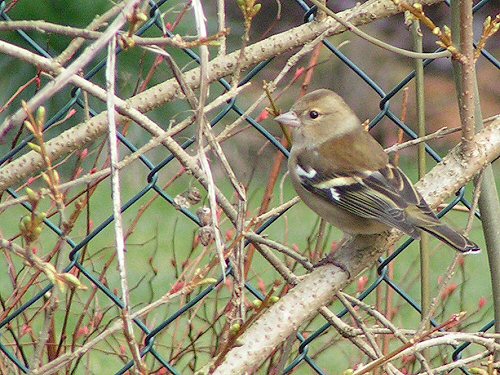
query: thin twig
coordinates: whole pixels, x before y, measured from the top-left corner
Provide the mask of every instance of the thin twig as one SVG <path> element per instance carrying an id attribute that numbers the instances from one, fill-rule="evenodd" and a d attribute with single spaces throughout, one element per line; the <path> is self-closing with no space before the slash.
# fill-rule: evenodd
<path id="1" fill-rule="evenodd" d="M 425 317 L 429 308 L 431 302 L 430 279 L 430 234 L 423 232 L 419 242 L 420 277 L 421 317 Z M 417 110 L 418 136 L 421 138 L 426 136 L 425 101 L 424 63 L 423 59 L 415 59 L 415 83 Z M 411 32 L 415 51 L 421 53 L 423 50 L 423 35 L 420 26 L 419 20 L 410 15 L 407 19 L 411 22 Z M 418 148 L 418 180 L 422 179 L 427 172 L 426 151 L 424 143 L 419 143 Z"/>
<path id="2" fill-rule="evenodd" d="M 349 325 L 343 321 L 339 318 L 326 307 L 321 307 L 319 311 L 321 315 L 325 318 L 340 335 L 350 341 L 372 360 L 379 358 L 374 351 L 375 350 L 359 337 L 364 335 L 364 331 L 360 329 L 355 328 Z"/>
<path id="3" fill-rule="evenodd" d="M 436 295 L 433 299 L 426 314 L 422 318 L 416 334 L 418 336 L 422 334 L 429 326 L 430 320 L 434 314 L 438 306 L 442 296 L 448 285 L 455 273 L 459 260 L 462 255 L 457 253 L 454 258 L 452 262 L 448 267 L 440 284 Z"/>
<path id="4" fill-rule="evenodd" d="M 358 299 L 345 293 L 344 292 L 344 297 L 352 303 L 355 304 L 379 321 L 383 326 L 388 328 L 402 343 L 407 344 L 409 343 L 409 341 L 402 332 L 400 328 L 399 330 L 392 322 L 391 319 L 387 318 L 381 313 L 375 309 Z M 425 357 L 419 353 L 416 353 L 416 357 L 420 362 L 429 374 L 431 369 Z M 385 352 L 384 355 L 388 355 Z"/>
<path id="5" fill-rule="evenodd" d="M 462 368 L 467 366 L 470 364 L 485 358 L 490 355 L 490 351 L 483 351 L 479 353 L 468 357 L 453 360 L 452 362 L 445 365 L 434 368 L 431 373 L 436 375 L 450 373 L 451 370 Z M 419 373 L 416 375 L 421 375 L 425 373 Z"/>
<path id="6" fill-rule="evenodd" d="M 146 374 L 146 368 L 144 363 L 143 363 L 138 345 L 135 339 L 133 326 L 130 314 L 130 299 L 127 278 L 127 271 L 125 255 L 125 247 L 121 211 L 121 202 L 120 181 L 119 172 L 116 168 L 119 159 L 114 100 L 115 98 L 115 77 L 116 57 L 115 53 L 116 45 L 116 37 L 112 37 L 108 46 L 108 53 L 106 69 L 106 87 L 108 92 L 107 111 L 109 134 L 108 139 L 109 143 L 111 166 L 111 177 L 112 199 L 116 250 L 122 295 L 123 306 L 121 310 L 122 314 L 124 333 L 139 373 Z"/>
<path id="7" fill-rule="evenodd" d="M 483 182 L 484 176 L 484 171 L 482 171 L 476 178 L 474 181 L 474 185 L 473 198 L 471 206 L 469 210 L 466 227 L 463 234 L 467 237 L 472 229 L 473 222 L 478 206 L 481 193 L 481 187 Z"/>
<path id="8" fill-rule="evenodd" d="M 377 46 L 387 50 L 391 52 L 399 54 L 406 57 L 424 59 L 434 59 L 448 57 L 451 55 L 449 51 L 446 51 L 434 53 L 420 53 L 399 48 L 386 43 L 362 31 L 357 27 L 350 22 L 340 17 L 323 4 L 318 0 L 311 0 L 311 2 L 350 31 L 367 41 Z"/>
<path id="9" fill-rule="evenodd" d="M 225 0 L 217 0 L 217 10 L 218 28 L 219 32 L 226 30 L 225 11 Z M 219 40 L 220 45 L 219 46 L 218 55 L 221 56 L 226 54 L 226 37 L 224 34 Z"/>
<path id="10" fill-rule="evenodd" d="M 225 269 L 226 265 L 224 259 L 224 246 L 222 242 L 217 214 L 217 203 L 215 191 L 215 183 L 208 159 L 204 150 L 204 135 L 210 132 L 206 117 L 204 115 L 204 108 L 208 93 L 208 74 L 209 52 L 207 46 L 203 45 L 200 48 L 200 93 L 197 111 L 197 120 L 199 125 L 198 136 L 198 155 L 201 167 L 207 178 L 207 189 L 211 209 L 212 225 L 215 237 L 216 248 L 219 259 L 223 277 L 225 277 Z M 200 38 L 207 38 L 206 21 L 200 0 L 193 0 L 192 3 L 194 11 L 198 36 Z"/>
<path id="11" fill-rule="evenodd" d="M 400 144 L 396 144 L 385 149 L 386 153 L 396 152 L 402 149 L 419 144 L 419 143 L 426 142 L 430 140 L 440 138 L 446 135 L 454 133 L 460 131 L 460 127 L 451 128 L 443 127 L 435 132 L 422 137 L 417 138 Z"/>
<path id="12" fill-rule="evenodd" d="M 473 40 L 473 16 L 472 12 L 473 4 L 473 0 L 460 0 L 460 17 L 461 21 L 460 34 L 460 51 L 464 58 L 462 65 L 461 74 L 462 83 L 461 92 L 460 111 L 462 123 L 462 134 L 464 147 L 464 151 L 471 152 L 471 144 L 475 131 L 475 99 L 474 101 L 475 64 Z"/>
<path id="13" fill-rule="evenodd" d="M 300 198 L 297 196 L 290 200 L 276 207 L 275 207 L 259 216 L 256 217 L 252 219 L 252 223 L 258 224 L 263 222 L 271 218 L 276 217 L 280 215 L 292 207 L 296 204 L 300 202 Z"/>
<path id="14" fill-rule="evenodd" d="M 86 28 L 87 31 L 93 31 L 97 30 L 107 24 L 108 21 L 114 17 L 119 13 L 123 11 L 125 4 L 123 2 L 119 2 L 114 6 L 100 16 L 96 17 Z M 71 58 L 75 55 L 75 54 L 86 41 L 86 38 L 78 37 L 80 38 L 73 39 L 65 49 L 54 59 L 54 63 L 63 65 Z M 32 19 L 27 23 L 31 23 Z"/>
<path id="15" fill-rule="evenodd" d="M 365 335 L 368 342 L 375 353 L 377 358 L 382 357 L 382 352 L 377 343 L 374 336 L 368 331 L 366 326 L 361 318 L 349 301 L 347 299 L 345 295 L 341 292 L 337 294 L 337 297 L 344 306 L 349 312 L 354 319 L 356 323 Z"/>
<path id="16" fill-rule="evenodd" d="M 388 362 L 400 357 L 408 352 L 415 353 L 420 351 L 428 347 L 431 347 L 437 345 L 434 343 L 430 343 L 433 339 L 427 339 L 434 332 L 441 329 L 445 329 L 450 326 L 456 325 L 464 315 L 459 313 L 458 315 L 454 315 L 446 322 L 431 330 L 418 335 L 406 344 L 394 350 L 386 356 L 377 359 L 370 363 L 366 366 L 354 372 L 354 375 L 360 375 L 368 373 L 374 369 Z M 440 341 L 444 341 L 448 339 L 447 337 L 442 340 L 437 339 Z"/>
<path id="17" fill-rule="evenodd" d="M 295 260 L 308 270 L 312 270 L 313 266 L 307 258 L 280 243 L 267 239 L 252 232 L 244 232 L 243 235 L 251 241 L 255 243 L 259 243 L 265 245 L 282 253 L 290 257 Z"/>

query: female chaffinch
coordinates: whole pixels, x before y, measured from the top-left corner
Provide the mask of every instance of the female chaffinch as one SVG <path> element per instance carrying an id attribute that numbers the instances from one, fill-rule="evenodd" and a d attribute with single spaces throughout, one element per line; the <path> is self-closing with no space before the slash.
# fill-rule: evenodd
<path id="1" fill-rule="evenodd" d="M 293 143 L 288 163 L 288 167 L 293 185 L 299 196 L 310 208 L 327 221 L 348 234 L 373 234 L 382 232 L 394 227 L 416 239 L 420 239 L 420 231 L 424 230 L 462 253 L 471 253 L 480 251 L 478 246 L 439 220 L 412 184 L 408 177 L 397 167 L 390 163 L 387 155 L 380 144 L 363 128 L 359 119 L 339 95 L 329 90 L 321 89 L 310 93 L 299 99 L 292 107 L 290 111 L 274 118 L 281 124 L 291 127 L 293 131 Z"/>

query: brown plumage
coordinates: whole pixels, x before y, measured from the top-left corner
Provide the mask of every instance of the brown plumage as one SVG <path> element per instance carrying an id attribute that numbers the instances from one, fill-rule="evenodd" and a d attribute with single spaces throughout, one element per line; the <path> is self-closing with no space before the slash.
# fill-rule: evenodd
<path id="1" fill-rule="evenodd" d="M 428 232 L 457 250 L 466 253 L 480 251 L 478 246 L 439 220 L 414 187 L 406 175 L 398 168 L 390 163 L 387 155 L 380 144 L 363 128 L 360 121 L 339 95 L 329 90 L 317 90 L 301 98 L 294 104 L 289 112 L 279 116 L 275 120 L 293 129 L 293 143 L 288 166 L 293 185 L 299 195 L 308 206 L 326 220 L 348 234 L 376 234 L 395 227 L 418 240 L 421 230 Z"/>

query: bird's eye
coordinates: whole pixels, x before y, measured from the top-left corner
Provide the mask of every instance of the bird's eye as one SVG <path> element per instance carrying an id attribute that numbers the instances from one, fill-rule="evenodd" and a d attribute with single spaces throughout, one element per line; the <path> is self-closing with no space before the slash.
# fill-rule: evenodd
<path id="1" fill-rule="evenodd" d="M 319 113 L 317 111 L 313 110 L 309 112 L 309 115 L 311 119 L 315 119 L 319 117 Z"/>

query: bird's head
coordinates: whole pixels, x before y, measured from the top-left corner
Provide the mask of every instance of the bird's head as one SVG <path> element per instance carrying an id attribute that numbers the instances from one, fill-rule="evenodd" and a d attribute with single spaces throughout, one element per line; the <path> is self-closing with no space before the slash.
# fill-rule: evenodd
<path id="1" fill-rule="evenodd" d="M 285 126 L 289 126 L 292 130 L 293 134 L 293 143 L 294 147 L 313 147 L 327 140 L 341 136 L 357 130 L 361 129 L 361 123 L 355 114 L 339 95 L 330 90 L 325 89 L 321 89 L 312 92 L 302 97 L 291 107 L 290 111 L 280 115 L 275 118 L 276 121 Z"/>

